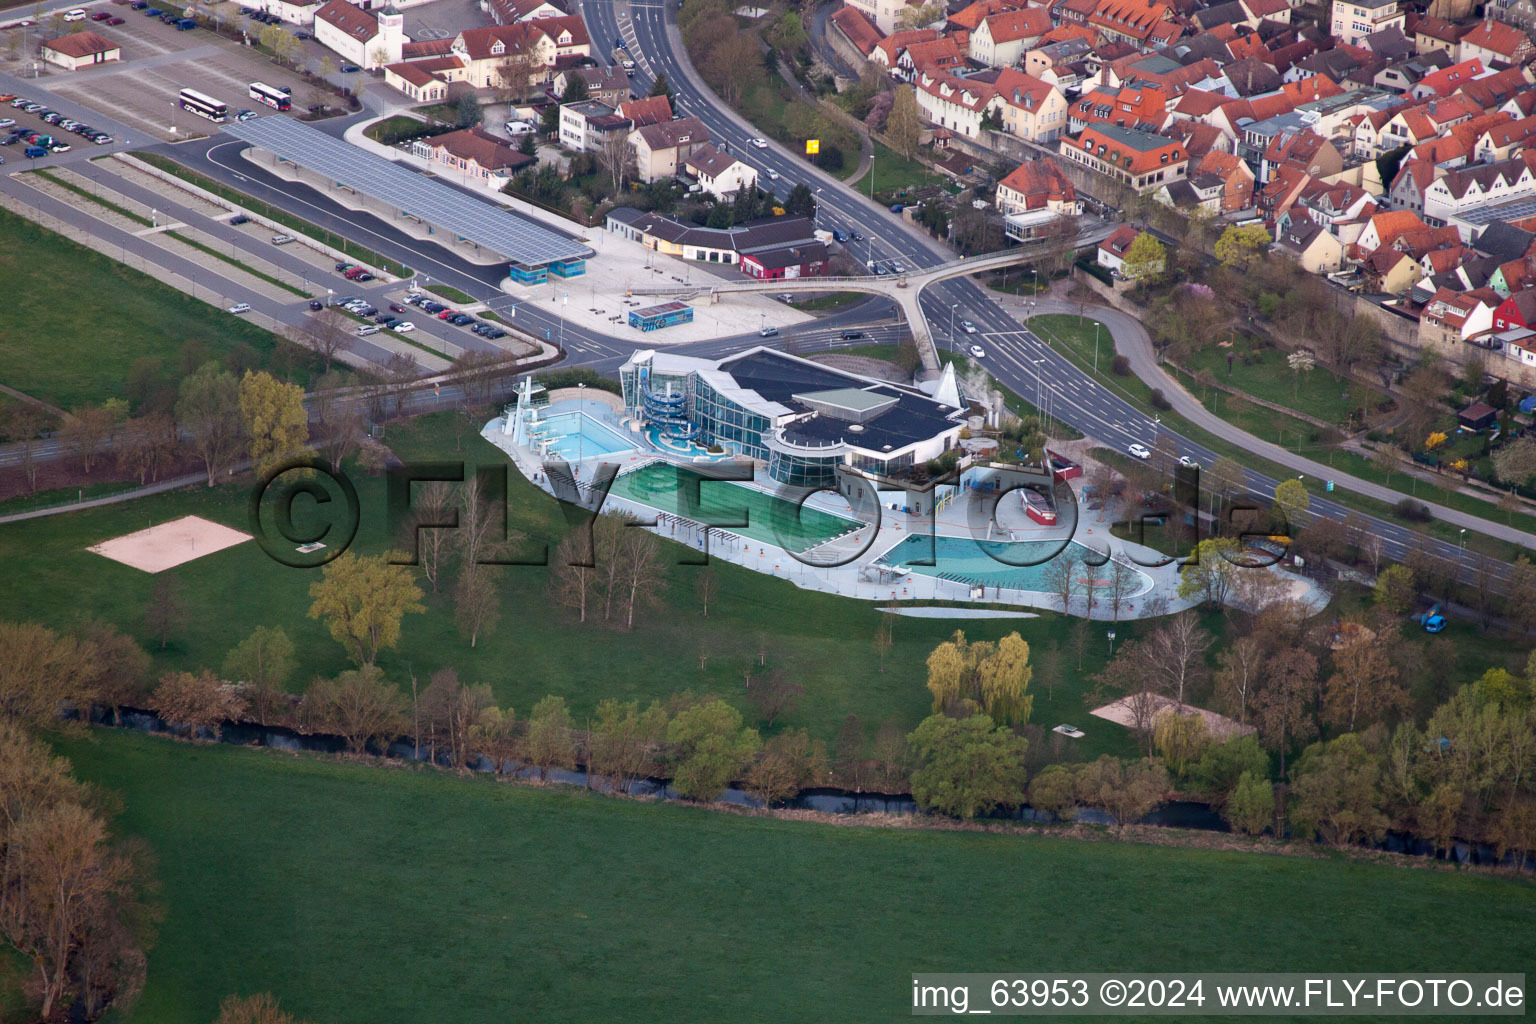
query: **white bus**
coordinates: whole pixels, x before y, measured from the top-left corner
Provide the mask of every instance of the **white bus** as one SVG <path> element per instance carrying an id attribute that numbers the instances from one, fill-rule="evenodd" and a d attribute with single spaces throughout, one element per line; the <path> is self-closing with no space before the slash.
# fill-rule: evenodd
<path id="1" fill-rule="evenodd" d="M 268 105 L 280 111 L 286 111 L 291 109 L 291 100 L 288 94 L 274 87 L 258 82 L 249 84 L 249 95 L 251 99 Z"/>
<path id="2" fill-rule="evenodd" d="M 226 104 L 189 88 L 180 90 L 179 105 L 182 109 L 190 111 L 215 122 L 225 122 L 228 117 L 228 109 Z"/>

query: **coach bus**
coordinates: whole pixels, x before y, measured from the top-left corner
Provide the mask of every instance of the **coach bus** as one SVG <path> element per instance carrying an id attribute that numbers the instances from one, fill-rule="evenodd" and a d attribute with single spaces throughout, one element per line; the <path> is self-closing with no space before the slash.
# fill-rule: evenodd
<path id="1" fill-rule="evenodd" d="M 291 99 L 286 93 L 274 87 L 258 82 L 249 84 L 249 95 L 251 99 L 268 105 L 280 111 L 286 111 L 291 109 Z"/>
<path id="2" fill-rule="evenodd" d="M 228 109 L 226 104 L 189 88 L 180 90 L 179 99 L 179 107 L 215 122 L 225 122 L 228 117 Z"/>

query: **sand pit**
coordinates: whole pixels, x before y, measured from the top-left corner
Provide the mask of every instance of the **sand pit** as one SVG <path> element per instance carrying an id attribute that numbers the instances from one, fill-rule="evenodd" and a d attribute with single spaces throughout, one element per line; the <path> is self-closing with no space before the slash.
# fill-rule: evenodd
<path id="1" fill-rule="evenodd" d="M 1183 708 L 1183 714 L 1198 714 L 1203 718 L 1208 729 L 1213 736 L 1222 739 L 1254 732 L 1254 726 L 1242 725 L 1236 721 L 1220 714 L 1186 704 Z M 1135 716 L 1129 705 L 1130 698 L 1123 698 L 1091 711 L 1092 715 L 1132 729 L 1135 724 Z M 1150 699 L 1158 706 L 1153 717 L 1169 712 L 1177 706 L 1172 699 L 1159 695 L 1151 695 Z"/>
<path id="2" fill-rule="evenodd" d="M 196 516 L 188 516 L 93 545 L 88 550 L 149 573 L 157 573 L 252 539 L 249 535 Z"/>

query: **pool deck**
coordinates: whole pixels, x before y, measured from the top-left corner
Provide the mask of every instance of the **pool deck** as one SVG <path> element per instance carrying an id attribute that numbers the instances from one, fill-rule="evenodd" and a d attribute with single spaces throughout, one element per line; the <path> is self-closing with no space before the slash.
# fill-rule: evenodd
<path id="1" fill-rule="evenodd" d="M 923 601 L 982 602 L 1062 612 L 1060 598 L 1050 593 L 986 585 L 976 597 L 969 584 L 915 573 L 885 585 L 863 578 L 860 572 L 923 525 L 921 520 L 885 505 L 876 528 L 869 524 L 795 556 L 780 546 L 745 538 L 720 527 L 707 527 L 610 493 L 602 510 L 622 510 L 643 519 L 657 519 L 658 525 L 645 528 L 657 535 L 734 564 L 785 579 L 800 588 L 870 601 Z M 1122 605 L 1117 618 L 1133 619 L 1145 616 L 1152 596 L 1165 598 L 1164 610 L 1172 612 L 1195 606 L 1197 601 L 1177 597 L 1179 577 L 1177 564 L 1155 565 L 1163 557 L 1153 549 L 1111 536 L 1101 512 L 1096 520 L 1080 502 L 1081 519 L 1074 530 L 1067 524 L 1045 528 L 1005 511 L 998 516 L 1012 537 L 992 536 L 994 540 L 1045 541 L 1072 538 L 1079 544 L 1129 558 L 1143 578 L 1141 585 Z M 508 455 L 526 478 L 554 497 L 560 498 L 535 454 L 502 433 L 503 419 L 499 416 L 485 425 L 481 435 Z M 599 460 L 618 464 L 621 475 L 658 460 L 691 467 L 644 448 L 644 441 L 603 414 L 594 417 L 620 436 L 634 436 L 639 450 L 604 459 L 590 458 L 572 468 L 583 499 L 588 494 L 581 482 Z M 953 537 L 986 536 L 985 530 L 972 530 L 976 512 L 969 502 L 956 502 L 935 517 L 934 534 Z M 1267 570 L 1291 581 L 1296 596 L 1318 610 L 1326 604 L 1329 595 L 1310 581 L 1275 567 Z M 1107 602 L 1078 595 L 1067 612 L 1099 621 L 1115 618 Z M 818 494 L 806 504 L 846 518 L 851 510 L 839 495 Z M 779 486 L 759 469 L 752 480 L 735 483 L 773 494 Z"/>

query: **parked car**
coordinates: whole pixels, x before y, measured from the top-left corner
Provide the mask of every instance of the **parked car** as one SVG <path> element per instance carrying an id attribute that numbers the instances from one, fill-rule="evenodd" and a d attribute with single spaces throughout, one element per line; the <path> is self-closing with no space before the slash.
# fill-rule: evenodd
<path id="1" fill-rule="evenodd" d="M 242 302 L 228 307 L 227 311 L 231 314 L 238 315 L 250 312 L 252 307 L 247 303 Z"/>
<path id="2" fill-rule="evenodd" d="M 383 329 L 375 324 L 362 324 L 357 327 L 356 334 L 360 336 L 367 336 L 379 333 Z"/>
<path id="3" fill-rule="evenodd" d="M 110 12 L 100 11 L 91 15 L 91 20 L 100 22 L 108 20 L 112 16 Z"/>
<path id="4" fill-rule="evenodd" d="M 101 133 L 93 137 L 92 141 L 96 144 L 101 145 L 107 145 L 111 144 L 115 141 L 112 136 L 104 133 Z"/>
<path id="5" fill-rule="evenodd" d="M 250 219 L 247 215 L 239 214 L 230 219 L 229 224 L 233 226 L 236 226 L 251 222 Z"/>
<path id="6" fill-rule="evenodd" d="M 459 313 L 449 318 L 449 322 L 457 326 L 465 326 L 474 322 L 473 317 L 463 313 Z"/>
<path id="7" fill-rule="evenodd" d="M 311 299 L 308 303 L 308 308 L 312 311 L 321 311 L 325 308 L 323 301 L 316 299 Z"/>
<path id="8" fill-rule="evenodd" d="M 402 320 L 392 325 L 391 329 L 398 333 L 408 333 L 417 329 L 412 321 Z"/>
<path id="9" fill-rule="evenodd" d="M 375 275 L 365 269 L 357 276 L 356 280 L 360 282 L 367 282 L 375 279 Z"/>
<path id="10" fill-rule="evenodd" d="M 398 313 L 403 313 L 407 312 L 407 308 L 403 305 L 396 303 L 390 303 L 388 307 L 390 311 Z"/>
<path id="11" fill-rule="evenodd" d="M 312 34 L 304 30 L 300 30 L 293 33 L 296 39 L 303 40 L 307 40 L 312 38 Z"/>
<path id="12" fill-rule="evenodd" d="M 29 158 L 35 159 L 47 156 L 48 152 L 45 148 L 37 146 L 28 146 L 23 155 Z"/>
<path id="13" fill-rule="evenodd" d="M 507 332 L 500 328 L 495 328 L 485 335 L 488 338 L 493 340 L 502 338 L 507 336 Z"/>
<path id="14" fill-rule="evenodd" d="M 68 11 L 64 14 L 63 19 L 66 22 L 85 21 L 89 13 L 82 8 L 76 8 Z"/>
<path id="15" fill-rule="evenodd" d="M 423 310 L 427 312 L 435 315 L 444 311 L 447 307 L 432 300 L 424 300 L 420 305 Z"/>
<path id="16" fill-rule="evenodd" d="M 271 244 L 278 245 L 285 245 L 297 240 L 296 237 L 290 234 L 281 234 L 271 238 Z"/>
<path id="17" fill-rule="evenodd" d="M 258 116 L 255 111 L 248 109 L 242 109 L 236 113 L 235 118 L 238 122 L 245 122 L 253 119 Z"/>
<path id="18" fill-rule="evenodd" d="M 1130 443 L 1127 449 L 1130 454 L 1135 457 L 1142 460 L 1149 460 L 1151 457 L 1151 452 L 1146 446 L 1140 443 Z"/>
<path id="19" fill-rule="evenodd" d="M 378 314 L 378 309 L 370 304 L 365 304 L 357 311 L 359 316 L 368 317 L 372 317 Z"/>
<path id="20" fill-rule="evenodd" d="M 361 67 L 357 65 L 349 63 L 341 64 L 340 71 L 343 73 L 357 73 L 362 71 Z"/>
<path id="21" fill-rule="evenodd" d="M 361 267 L 353 266 L 342 273 L 346 279 L 356 281 L 363 272 Z"/>
<path id="22" fill-rule="evenodd" d="M 439 320 L 447 320 L 453 316 L 457 315 L 458 311 L 443 307 L 435 314 Z"/>
<path id="23" fill-rule="evenodd" d="M 388 313 L 383 313 L 373 318 L 375 322 L 386 327 L 390 326 L 400 318 Z"/>
<path id="24" fill-rule="evenodd" d="M 107 19 L 105 23 L 109 26 L 119 26 L 125 24 L 125 18 L 114 16 Z"/>
<path id="25" fill-rule="evenodd" d="M 15 125 L 14 119 L 6 118 L 0 118 L 0 128 L 9 128 Z"/>
<path id="26" fill-rule="evenodd" d="M 144 17 L 150 17 L 157 18 L 163 15 L 164 12 L 161 9 L 153 7 L 146 7 L 143 11 Z"/>

